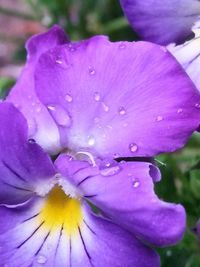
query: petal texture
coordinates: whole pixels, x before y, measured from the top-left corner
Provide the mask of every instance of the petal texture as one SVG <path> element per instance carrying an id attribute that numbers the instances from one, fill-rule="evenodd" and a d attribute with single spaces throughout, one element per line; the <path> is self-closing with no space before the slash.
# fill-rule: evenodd
<path id="1" fill-rule="evenodd" d="M 179 241 L 182 237 L 185 231 L 186 219 L 185 212 L 182 206 L 169 203 L 159 200 L 154 191 L 153 180 L 159 175 L 156 167 L 149 163 L 137 162 L 126 162 L 118 164 L 114 166 L 106 167 L 99 169 L 98 167 L 82 168 L 84 167 L 71 168 L 72 161 L 66 155 L 61 155 L 56 162 L 56 166 L 63 176 L 70 180 L 79 190 L 83 197 L 99 208 L 106 216 L 123 227 L 127 229 L 142 240 L 157 246 L 164 246 L 171 245 Z"/>
<path id="2" fill-rule="evenodd" d="M 146 40 L 164 45 L 166 45 L 172 42 L 179 43 L 184 42 L 192 33 L 191 29 L 192 29 L 193 24 L 197 21 L 200 14 L 200 5 L 199 1 L 193 0 L 150 0 L 146 1 L 134 0 L 120 0 L 124 12 L 133 28 L 140 36 Z"/>
<path id="3" fill-rule="evenodd" d="M 36 90 L 41 101 L 48 108 L 59 128 L 62 145 L 73 151 L 88 150 L 97 156 L 105 157 L 134 156 L 152 156 L 162 152 L 171 152 L 183 146 L 193 131 L 197 128 L 200 118 L 200 111 L 194 106 L 200 99 L 200 95 L 184 72 L 167 50 L 159 46 L 145 42 L 130 43 L 126 42 L 114 43 L 110 42 L 104 37 L 100 36 L 72 45 L 61 46 L 41 56 L 36 71 Z M 60 57 L 59 63 L 55 60 Z"/>
<path id="4" fill-rule="evenodd" d="M 82 266 L 87 267 L 123 267 L 159 267 L 159 257 L 153 250 L 145 246 L 132 235 L 109 221 L 99 217 L 94 216 L 90 211 L 88 207 L 83 206 L 84 219 L 83 223 L 78 229 L 77 235 L 68 237 L 61 227 L 53 231 L 49 231 L 45 226 L 45 222 L 38 220 L 38 212 L 40 212 L 43 200 L 35 199 L 35 201 L 27 205 L 29 206 L 18 207 L 17 210 L 3 207 L 0 207 L 0 215 L 8 220 L 0 220 L 0 226 L 5 230 L 0 232 L 0 244 L 1 248 L 0 253 L 1 262 L 2 266 L 23 267 L 27 267 L 31 266 L 36 267 L 40 266 L 55 267 L 78 267 Z M 8 219 L 13 221 L 10 225 Z"/>
<path id="5" fill-rule="evenodd" d="M 0 204 L 6 204 L 15 205 L 23 202 L 27 200 L 37 192 L 41 190 L 46 190 L 39 188 L 46 183 L 48 185 L 55 174 L 55 169 L 48 155 L 35 143 L 30 140 L 29 143 L 27 133 L 28 130 L 26 121 L 22 114 L 10 103 L 0 103 L 0 123 L 1 127 L 0 134 Z"/>
<path id="6" fill-rule="evenodd" d="M 56 46 L 67 42 L 67 38 L 63 30 L 58 26 L 53 26 L 48 32 L 34 36 L 30 39 L 28 41 L 26 45 L 27 53 L 28 53 L 26 65 L 19 79 L 16 84 L 12 89 L 7 99 L 8 102 L 12 102 L 15 106 L 19 108 L 24 115 L 28 121 L 29 133 L 29 137 L 35 139 L 44 149 L 53 154 L 59 149 L 60 145 L 59 136 L 57 128 L 54 122 L 46 109 L 43 105 L 38 99 L 35 93 L 34 84 L 34 76 L 35 66 L 41 54 Z"/>

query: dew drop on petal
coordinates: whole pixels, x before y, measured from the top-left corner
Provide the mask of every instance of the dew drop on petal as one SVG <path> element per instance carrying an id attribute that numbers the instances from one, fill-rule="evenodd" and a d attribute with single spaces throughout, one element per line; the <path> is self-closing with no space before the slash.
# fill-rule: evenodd
<path id="1" fill-rule="evenodd" d="M 118 166 L 113 166 L 115 167 L 106 168 L 101 170 L 100 173 L 102 176 L 111 176 L 116 174 L 120 171 L 120 167 Z"/>
<path id="2" fill-rule="evenodd" d="M 91 135 L 88 139 L 88 144 L 89 146 L 93 146 L 95 143 L 95 138 L 92 136 Z"/>
<path id="3" fill-rule="evenodd" d="M 62 57 L 57 57 L 55 61 L 57 64 L 61 65 L 63 62 L 61 58 Z"/>
<path id="4" fill-rule="evenodd" d="M 95 75 L 96 72 L 94 68 L 93 67 L 89 67 L 89 74 L 91 75 Z"/>
<path id="5" fill-rule="evenodd" d="M 76 51 L 76 47 L 71 43 L 67 44 L 66 46 L 70 52 L 75 52 Z"/>
<path id="6" fill-rule="evenodd" d="M 36 140 L 32 138 L 29 138 L 28 141 L 30 143 L 36 143 Z"/>
<path id="7" fill-rule="evenodd" d="M 130 151 L 134 153 L 135 152 L 139 149 L 138 148 L 137 144 L 133 143 L 129 145 Z"/>
<path id="8" fill-rule="evenodd" d="M 102 101 L 102 106 L 105 112 L 108 112 L 109 111 L 109 107 L 103 102 Z"/>
<path id="9" fill-rule="evenodd" d="M 41 255 L 40 254 L 37 258 L 37 263 L 40 264 L 45 264 L 47 262 L 47 258 L 45 256 Z"/>
<path id="10" fill-rule="evenodd" d="M 134 179 L 132 180 L 132 184 L 134 188 L 138 188 L 140 184 L 140 182 L 138 180 Z"/>
<path id="11" fill-rule="evenodd" d="M 200 108 L 200 104 L 198 102 L 197 104 L 196 102 L 195 107 L 199 109 Z"/>
<path id="12" fill-rule="evenodd" d="M 99 93 L 97 92 L 95 92 L 94 95 L 95 102 L 96 100 L 97 102 L 100 101 L 100 97 L 101 98 Z"/>
<path id="13" fill-rule="evenodd" d="M 67 127 L 71 125 L 71 119 L 68 114 L 66 110 L 60 106 L 52 105 L 48 105 L 47 107 L 49 110 L 52 116 L 58 125 Z"/>
<path id="14" fill-rule="evenodd" d="M 70 94 L 66 94 L 65 99 L 67 102 L 71 103 L 73 99 L 71 95 Z"/>
<path id="15" fill-rule="evenodd" d="M 158 121 L 158 122 L 163 120 L 163 117 L 161 116 L 157 116 L 156 121 Z"/>
<path id="16" fill-rule="evenodd" d="M 121 49 L 125 49 L 126 48 L 126 44 L 122 42 L 119 44 L 119 48 Z"/>
<path id="17" fill-rule="evenodd" d="M 182 113 L 183 111 L 182 107 L 181 109 L 180 107 L 177 111 L 178 114 Z"/>
<path id="18" fill-rule="evenodd" d="M 126 111 L 124 107 L 120 107 L 119 110 L 118 110 L 120 115 L 125 115 L 126 113 Z"/>

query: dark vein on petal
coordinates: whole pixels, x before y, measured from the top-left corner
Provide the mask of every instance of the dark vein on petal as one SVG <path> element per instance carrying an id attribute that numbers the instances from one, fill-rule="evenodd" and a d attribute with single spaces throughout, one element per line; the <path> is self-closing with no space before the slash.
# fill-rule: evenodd
<path id="1" fill-rule="evenodd" d="M 13 174 L 18 178 L 23 181 L 26 182 L 26 180 L 19 174 L 7 163 L 3 160 L 2 161 L 3 165 Z"/>
<path id="2" fill-rule="evenodd" d="M 86 254 L 88 258 L 91 265 L 92 266 L 93 266 L 92 261 L 92 259 L 86 247 L 85 241 L 84 240 L 79 226 L 78 225 L 78 229 L 81 240 Z"/>
<path id="3" fill-rule="evenodd" d="M 93 194 L 95 195 L 84 195 L 85 198 L 92 198 L 97 196 L 97 194 Z"/>
<path id="4" fill-rule="evenodd" d="M 18 246 L 17 245 L 17 249 L 21 248 L 28 240 L 32 238 L 35 233 L 39 230 L 44 223 L 44 220 L 34 231 L 31 235 Z"/>
<path id="5" fill-rule="evenodd" d="M 75 175 L 83 170 L 87 168 L 88 167 L 85 167 L 81 168 L 74 172 L 73 175 Z"/>
<path id="6" fill-rule="evenodd" d="M 69 240 L 70 244 L 70 253 L 69 258 L 70 262 L 68 263 L 70 263 L 70 267 L 72 266 L 71 261 L 72 248 L 71 239 L 71 235 L 70 238 L 70 242 Z"/>
<path id="7" fill-rule="evenodd" d="M 62 237 L 63 229 L 64 227 L 62 223 L 62 227 L 61 227 L 59 236 L 57 244 L 55 251 L 54 258 L 54 264 L 55 262 L 55 261 L 57 254 L 60 243 L 61 237 Z M 55 267 L 55 264 L 54 265 Z"/>
<path id="8" fill-rule="evenodd" d="M 83 221 L 89 230 L 95 235 L 96 235 L 96 233 L 88 224 L 85 220 L 84 218 Z"/>
<path id="9" fill-rule="evenodd" d="M 32 219 L 38 216 L 40 213 L 38 213 L 28 218 L 21 222 L 23 223 Z"/>
<path id="10" fill-rule="evenodd" d="M 85 178 L 77 184 L 77 187 L 81 185 L 82 183 L 91 178 L 95 176 L 88 176 Z"/>
<path id="11" fill-rule="evenodd" d="M 6 182 L 2 181 L 2 183 L 15 189 L 19 190 L 33 193 L 31 190 L 24 188 L 16 186 L 13 185 Z"/>
<path id="12" fill-rule="evenodd" d="M 35 256 L 37 256 L 43 247 L 51 232 L 50 230 L 45 237 L 42 243 L 37 251 L 36 250 Z"/>

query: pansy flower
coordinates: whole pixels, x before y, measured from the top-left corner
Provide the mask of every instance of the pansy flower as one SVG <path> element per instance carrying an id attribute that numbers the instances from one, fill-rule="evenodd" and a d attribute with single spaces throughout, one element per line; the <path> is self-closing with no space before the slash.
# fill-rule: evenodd
<path id="1" fill-rule="evenodd" d="M 143 0 L 145 1 L 137 0 L 120 0 L 122 8 L 130 23 L 134 30 L 145 40 L 164 45 L 171 43 L 183 43 L 186 39 L 190 37 L 192 33 L 192 26 L 199 20 L 200 12 L 200 2 L 196 0 Z"/>
<path id="2" fill-rule="evenodd" d="M 75 43 L 56 43 L 54 48 L 49 49 L 52 36 L 57 40 L 63 35 L 62 30 L 57 27 L 42 35 L 33 37 L 27 44 L 29 62 L 25 70 L 30 70 L 29 75 L 24 71 L 21 78 L 11 92 L 7 99 L 20 109 L 28 121 L 30 138 L 34 138 L 45 150 L 57 153 L 61 148 L 69 152 L 67 154 L 85 153 L 89 154 L 93 160 L 118 158 L 123 157 L 150 157 L 163 152 L 171 152 L 182 147 L 196 128 L 200 119 L 200 111 L 196 106 L 200 101 L 200 96 L 193 84 L 171 54 L 164 48 L 148 42 L 110 42 L 106 36 L 98 36 Z M 34 132 L 30 129 L 34 120 Z"/>
<path id="3" fill-rule="evenodd" d="M 22 114 L 10 103 L 0 103 L 0 121 L 1 125 L 0 136 L 0 266 L 15 267 L 43 266 L 52 267 L 81 267 L 104 267 L 159 267 L 159 258 L 152 248 L 146 244 L 162 246 L 172 244 L 182 237 L 185 226 L 185 213 L 183 208 L 179 205 L 170 204 L 159 200 L 153 191 L 153 180 L 159 180 L 159 173 L 156 167 L 150 163 L 136 162 L 124 162 L 103 167 L 95 166 L 86 161 L 81 161 L 74 157 L 70 157 L 65 153 L 56 158 L 55 167 L 48 155 L 32 140 L 28 140 L 28 130 L 26 121 Z"/>

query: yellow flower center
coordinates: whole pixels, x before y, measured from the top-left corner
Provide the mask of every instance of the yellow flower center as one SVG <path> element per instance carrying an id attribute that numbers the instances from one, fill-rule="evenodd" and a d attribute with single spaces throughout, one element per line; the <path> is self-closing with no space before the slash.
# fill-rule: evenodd
<path id="1" fill-rule="evenodd" d="M 40 214 L 40 220 L 44 221 L 44 227 L 46 227 L 51 230 L 55 230 L 63 226 L 63 230 L 69 235 L 76 234 L 78 231 L 78 226 L 80 226 L 83 221 L 83 216 L 81 208 L 81 203 L 78 199 L 74 199 L 67 196 L 64 192 L 59 186 L 55 186 L 50 192 L 47 196 L 44 207 L 43 208 Z"/>

